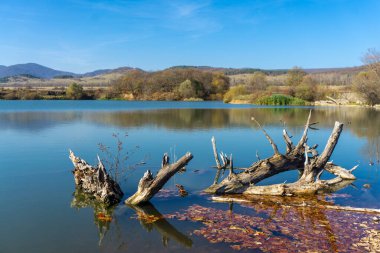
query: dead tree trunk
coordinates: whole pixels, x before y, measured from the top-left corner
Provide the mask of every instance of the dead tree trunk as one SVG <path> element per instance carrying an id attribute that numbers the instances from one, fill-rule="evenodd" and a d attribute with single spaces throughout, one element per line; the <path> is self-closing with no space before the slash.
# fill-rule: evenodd
<path id="1" fill-rule="evenodd" d="M 320 177 L 323 172 L 328 161 L 333 152 L 343 128 L 343 123 L 335 122 L 334 128 L 328 140 L 325 148 L 321 155 L 314 154 L 312 150 L 305 142 L 305 159 L 302 176 L 300 178 L 297 182 L 288 184 L 278 184 L 266 186 L 249 186 L 242 194 L 253 194 L 276 195 L 287 195 L 285 196 L 302 195 L 315 194 L 319 192 L 330 192 L 335 190 L 337 186 L 341 184 L 348 179 L 341 178 L 343 173 L 339 173 L 338 177 L 328 180 L 320 180 Z M 340 168 L 338 172 L 342 171 L 349 173 L 347 170 Z M 337 167 L 333 167 L 333 171 L 338 170 Z M 308 156 L 312 153 L 312 157 Z"/>
<path id="2" fill-rule="evenodd" d="M 80 189 L 84 192 L 92 195 L 97 199 L 109 206 L 115 204 L 119 203 L 123 195 L 123 194 L 118 183 L 113 180 L 108 174 L 104 166 L 99 157 L 98 158 L 99 163 L 97 167 L 92 166 L 82 159 L 75 156 L 71 149 L 69 159 L 73 162 L 75 168 L 73 171 L 76 187 Z M 136 205 L 147 202 L 159 191 L 172 176 L 186 166 L 193 157 L 193 155 L 188 152 L 176 162 L 172 164 L 169 163 L 169 158 L 167 154 L 164 154 L 161 167 L 157 175 L 153 177 L 152 173 L 148 170 L 140 180 L 138 187 L 137 192 L 125 201 L 127 204 Z"/>
<path id="3" fill-rule="evenodd" d="M 94 167 L 90 165 L 85 161 L 75 156 L 71 149 L 69 157 L 75 167 L 73 171 L 76 187 L 80 189 L 85 193 L 87 193 L 93 196 L 105 204 L 109 206 L 119 203 L 123 197 L 123 193 L 118 183 L 113 180 L 108 174 L 104 166 L 99 157 L 98 158 L 98 165 Z"/>
<path id="4" fill-rule="evenodd" d="M 176 162 L 173 164 L 168 163 L 169 158 L 165 154 L 164 156 L 162 166 L 157 175 L 154 178 L 152 174 L 148 169 L 140 180 L 138 185 L 137 192 L 126 200 L 127 204 L 137 205 L 143 203 L 148 202 L 165 184 L 172 176 L 183 168 L 193 157 L 192 153 L 187 153 Z"/>
<path id="5" fill-rule="evenodd" d="M 311 110 L 302 136 L 298 143 L 294 146 L 289 135 L 284 128 L 283 135 L 286 146 L 286 154 L 281 154 L 278 150 L 277 145 L 257 121 L 253 118 L 261 129 L 271 145 L 275 154 L 272 157 L 255 162 L 248 168 L 240 170 L 244 171 L 238 174 L 233 172 L 220 183 L 215 182 L 204 192 L 219 194 L 226 194 L 231 193 L 273 195 L 289 195 L 312 194 L 322 191 L 332 191 L 342 185 L 344 180 L 355 180 L 355 176 L 351 173 L 357 166 L 350 170 L 348 170 L 328 162 L 337 143 L 343 127 L 342 123 L 336 122 L 332 133 L 323 152 L 319 156 L 316 149 L 318 145 L 311 147 L 307 146 L 307 139 L 308 129 L 315 124 L 310 122 L 311 114 Z M 299 169 L 302 173 L 301 177 L 297 182 L 290 184 L 280 184 L 265 186 L 257 186 L 253 185 L 264 179 L 285 171 Z M 320 180 L 320 176 L 323 171 L 327 171 L 337 176 L 336 178 L 329 180 Z M 225 165 L 221 166 L 219 161 L 217 161 L 217 173 L 221 170 L 225 169 Z M 214 154 L 217 153 L 216 148 L 215 139 L 212 140 Z M 219 158 L 214 155 L 216 160 Z"/>

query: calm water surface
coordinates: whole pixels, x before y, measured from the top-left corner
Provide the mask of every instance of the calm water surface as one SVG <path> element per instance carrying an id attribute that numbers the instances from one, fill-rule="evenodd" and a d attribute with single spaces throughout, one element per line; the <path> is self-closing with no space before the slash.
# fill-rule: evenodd
<path id="1" fill-rule="evenodd" d="M 308 144 L 319 143 L 319 151 L 323 148 L 336 120 L 344 122 L 345 127 L 332 158 L 335 163 L 347 168 L 360 164 L 355 173 L 357 179 L 352 185 L 333 194 L 312 201 L 329 201 L 336 204 L 359 207 L 380 208 L 379 159 L 380 129 L 380 111 L 361 108 L 295 108 L 257 107 L 246 105 L 228 105 L 217 102 L 132 102 L 108 101 L 0 101 L 0 225 L 0 252 L 209 252 L 228 252 L 244 244 L 236 233 L 249 233 L 237 230 L 242 218 L 263 219 L 271 215 L 267 213 L 274 206 L 266 206 L 259 200 L 262 206 L 219 203 L 211 202 L 210 196 L 201 194 L 202 190 L 212 183 L 215 171 L 210 138 L 215 135 L 220 150 L 234 154 L 235 167 L 246 167 L 256 160 L 256 150 L 262 158 L 270 156 L 272 151 L 264 136 L 249 119 L 253 116 L 261 123 L 276 142 L 281 150 L 285 149 L 281 134 L 284 123 L 296 142 L 300 136 L 309 111 L 313 110 L 312 121 L 319 122 L 318 129 L 310 132 Z M 111 223 L 97 220 L 97 213 L 103 210 L 75 190 L 68 152 L 69 148 L 90 163 L 95 163 L 97 154 L 107 159 L 97 145 L 101 143 L 115 150 L 114 133 L 118 133 L 130 155 L 127 164 L 132 165 L 143 161 L 147 163 L 128 171 L 128 179 L 121 182 L 126 198 L 135 191 L 139 179 L 146 169 L 157 170 L 163 153 L 167 152 L 173 160 L 190 151 L 195 157 L 187 167 L 187 171 L 172 178 L 165 187 L 165 193 L 152 199 L 152 205 L 136 210 L 122 204 L 107 212 L 113 217 Z M 232 234 L 230 241 L 216 242 L 210 224 L 219 220 L 186 219 L 180 216 L 198 209 L 215 214 L 211 218 L 228 215 L 228 225 Z M 307 230 L 319 223 L 334 223 L 329 213 L 310 213 L 306 210 L 291 209 L 287 215 L 298 222 L 296 229 Z M 295 245 L 301 241 L 300 237 L 287 235 L 288 223 L 276 216 L 272 222 L 276 222 L 277 229 L 270 230 L 273 239 L 267 238 L 271 245 L 278 245 L 289 240 Z M 339 238 L 339 228 L 331 224 L 330 229 L 315 232 L 329 251 L 335 251 L 349 239 Z M 262 184 L 297 181 L 298 174 L 293 170 L 266 180 Z M 175 184 L 183 184 L 190 194 L 184 199 L 176 195 Z M 277 251 L 257 246 L 256 252 L 273 252 Z M 257 228 L 257 239 L 265 229 Z M 363 184 L 369 184 L 371 188 L 364 188 Z M 305 214 L 311 223 L 305 222 Z M 243 247 L 243 251 L 253 251 Z M 157 221 L 153 217 L 161 217 Z"/>

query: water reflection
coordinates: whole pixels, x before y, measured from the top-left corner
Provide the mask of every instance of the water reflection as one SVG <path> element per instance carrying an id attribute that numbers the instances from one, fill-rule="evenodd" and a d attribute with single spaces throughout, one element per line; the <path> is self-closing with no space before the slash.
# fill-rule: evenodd
<path id="1" fill-rule="evenodd" d="M 80 189 L 76 189 L 73 194 L 73 198 L 71 203 L 71 207 L 77 209 L 86 208 L 90 208 L 93 210 L 94 222 L 98 229 L 99 240 L 98 244 L 101 245 L 104 238 L 106 234 L 109 230 L 111 221 L 114 219 L 113 214 L 115 207 L 108 207 L 94 198 L 92 195 L 85 193 Z"/>
<path id="2" fill-rule="evenodd" d="M 71 207 L 76 209 L 87 208 L 91 208 L 93 211 L 94 222 L 98 229 L 99 242 L 98 243 L 100 247 L 106 239 L 107 232 L 111 229 L 112 233 L 110 240 L 115 240 L 115 232 L 117 235 L 117 251 L 123 248 L 127 248 L 128 242 L 130 238 L 124 238 L 123 231 L 124 229 L 128 229 L 128 227 L 124 228 L 118 224 L 118 218 L 125 219 L 124 215 L 114 215 L 115 207 L 107 207 L 95 199 L 90 195 L 85 193 L 77 188 L 73 194 L 73 198 L 71 203 Z M 137 219 L 144 230 L 150 233 L 155 230 L 162 236 L 162 244 L 165 248 L 169 246 L 169 241 L 172 240 L 187 248 L 191 248 L 193 244 L 192 240 L 172 225 L 151 203 L 146 203 L 148 204 L 137 206 L 129 206 L 135 213 L 132 217 L 133 219 Z"/>
<path id="3" fill-rule="evenodd" d="M 107 127 L 115 127 L 125 129 L 138 129 L 143 127 L 160 128 L 171 131 L 192 131 L 239 128 L 256 128 L 256 125 L 251 122 L 252 115 L 263 125 L 267 128 L 281 128 L 285 124 L 291 135 L 300 135 L 310 108 L 295 108 L 252 108 L 212 109 L 199 109 L 195 108 L 125 111 L 50 111 L 10 112 L 4 111 L 0 113 L 0 124 L 4 130 L 9 129 L 13 130 L 38 132 L 61 125 L 80 124 L 89 124 Z M 328 108 L 314 107 L 311 121 L 318 122 L 317 128 L 330 130 L 336 120 L 346 123 L 344 133 L 350 133 L 357 137 L 366 141 L 365 145 L 361 146 L 360 152 L 366 161 L 364 165 L 380 168 L 380 110 L 356 107 L 334 107 Z"/>
<path id="4" fill-rule="evenodd" d="M 141 226 L 150 232 L 154 229 L 160 233 L 162 237 L 162 242 L 164 247 L 167 247 L 170 239 L 175 241 L 188 248 L 191 248 L 193 243 L 191 239 L 187 236 L 179 231 L 171 224 L 167 221 L 164 217 L 151 203 L 146 203 L 148 204 L 137 206 L 132 205 L 128 207 L 132 208 L 136 212 L 137 218 L 140 222 Z"/>
<path id="5" fill-rule="evenodd" d="M 302 128 L 309 111 L 309 109 L 301 108 L 249 108 L 247 109 L 168 109 L 144 111 L 74 111 L 10 112 L 0 112 L 0 124 L 5 128 L 31 130 L 40 130 L 60 124 L 72 122 L 85 122 L 116 126 L 126 128 L 134 127 L 151 126 L 176 130 L 206 129 L 215 128 L 248 127 L 254 126 L 250 120 L 253 115 L 261 124 L 269 126 L 281 126 L 284 124 L 291 129 L 294 128 Z M 340 121 L 345 123 L 357 136 L 372 139 L 380 136 L 380 110 L 364 108 L 337 108 L 313 108 L 312 121 L 319 122 L 319 126 L 324 127 L 330 127 L 334 121 Z"/>
<path id="6" fill-rule="evenodd" d="M 3 228 L 0 232 L 0 252 L 67 252 L 74 249 L 79 252 L 184 252 L 229 252 L 231 247 L 245 247 L 246 252 L 252 252 L 253 247 L 259 251 L 268 247 L 280 248 L 285 252 L 303 251 L 304 247 L 318 252 L 315 241 L 320 241 L 322 251 L 331 252 L 335 249 L 339 251 L 362 252 L 366 250 L 349 249 L 353 243 L 363 243 L 369 232 L 375 230 L 372 217 L 359 214 L 306 206 L 291 206 L 297 203 L 285 202 L 276 205 L 257 199 L 254 204 L 236 205 L 230 212 L 226 204 L 211 203 L 203 196 L 199 197 L 195 194 L 211 184 L 215 170 L 208 167 L 214 165 L 209 139 L 214 134 L 222 151 L 235 154 L 237 167 L 247 167 L 255 158 L 255 150 L 259 151 L 262 158 L 273 152 L 261 132 L 250 129 L 255 126 L 249 119 L 254 115 L 278 143 L 283 145 L 281 130 L 284 121 L 295 141 L 302 132 L 309 109 L 297 108 L 195 109 L 168 109 L 144 111 L 86 111 L 78 109 L 71 111 L 67 109 L 59 111 L 55 110 L 37 112 L 5 111 L 0 112 L 1 162 L 3 170 L 0 194 L 1 201 L 6 204 L 0 210 Z M 124 184 L 126 195 L 135 191 L 137 183 L 146 168 L 150 169 L 160 163 L 163 152 L 183 153 L 189 150 L 197 154 L 184 175 L 177 175 L 169 185 L 183 184 L 190 193 L 188 198 L 171 197 L 164 200 L 157 197 L 153 200 L 162 215 L 151 210 L 136 211 L 122 204 L 110 210 L 106 210 L 91 199 L 76 192 L 71 200 L 73 181 L 68 169 L 71 165 L 67 157 L 67 149 L 72 148 L 91 160 L 98 151 L 96 144 L 100 142 L 109 145 L 113 145 L 112 132 L 130 132 L 126 145 L 142 145 L 141 152 L 129 162 L 133 164 L 148 155 L 150 159 L 146 167 L 137 170 Z M 348 187 L 338 192 L 351 195 L 346 198 L 334 198 L 335 203 L 357 207 L 380 208 L 379 170 L 375 170 L 378 155 L 380 134 L 380 111 L 363 108 L 313 108 L 312 121 L 318 121 L 319 132 L 310 134 L 310 144 L 319 143 L 323 147 L 335 120 L 345 122 L 345 128 L 334 155 L 334 161 L 347 168 L 354 166 L 357 160 L 364 161 L 355 172 L 357 189 Z M 296 181 L 297 174 L 290 172 L 263 183 L 268 184 Z M 223 238 L 223 243 L 208 243 L 209 239 L 214 241 L 218 238 Z M 68 204 L 72 200 L 72 207 L 82 210 L 76 213 Z M 188 217 L 184 220 L 180 219 L 185 210 Z M 370 184 L 370 188 L 364 188 L 363 184 Z M 327 196 L 323 201 L 331 202 Z M 53 101 L 45 106 L 55 105 Z M 25 191 L 31 198 L 25 198 Z M 45 196 L 51 200 L 47 204 Z M 368 165 L 371 160 L 375 166 Z M 272 199 L 274 203 L 281 200 Z M 193 173 L 199 169 L 201 173 Z M 176 211 L 181 213 L 172 215 Z"/>

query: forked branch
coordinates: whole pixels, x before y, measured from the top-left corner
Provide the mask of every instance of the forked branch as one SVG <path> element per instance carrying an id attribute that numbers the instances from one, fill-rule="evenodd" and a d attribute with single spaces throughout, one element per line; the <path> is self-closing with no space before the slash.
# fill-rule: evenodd
<path id="1" fill-rule="evenodd" d="M 302 153 L 304 146 L 304 145 L 307 141 L 308 137 L 307 137 L 309 126 L 310 128 L 311 111 L 312 110 L 310 110 L 307 121 L 305 125 L 304 131 L 302 136 L 301 137 L 299 141 L 295 147 L 292 151 L 294 155 Z"/>
<path id="2" fill-rule="evenodd" d="M 250 118 L 254 121 L 263 132 L 266 137 L 271 145 L 273 150 L 275 154 L 276 155 L 280 155 L 279 150 L 278 152 L 278 148 L 277 146 L 273 140 L 267 133 L 265 130 L 257 120 L 254 117 Z"/>
<path id="3" fill-rule="evenodd" d="M 284 128 L 283 135 L 286 145 L 286 155 L 280 154 L 273 140 L 256 120 L 252 118 L 263 132 L 271 144 L 275 154 L 271 157 L 254 162 L 251 166 L 243 170 L 243 172 L 225 178 L 219 183 L 215 182 L 204 192 L 220 194 L 230 194 L 234 193 L 253 194 L 286 195 L 313 194 L 323 191 L 332 191 L 350 183 L 355 177 L 352 173 L 355 168 L 348 170 L 334 164 L 328 162 L 336 146 L 343 128 L 343 124 L 336 122 L 333 130 L 321 155 L 318 155 L 317 149 L 318 144 L 310 147 L 307 145 L 308 133 L 308 128 L 316 123 L 310 123 L 311 115 L 310 110 L 303 133 L 296 146 L 294 146 L 289 135 Z M 254 185 L 262 180 L 282 172 L 296 169 L 302 171 L 302 176 L 297 182 L 289 184 L 281 184 L 265 186 L 256 186 Z M 321 180 L 320 178 L 324 170 L 337 176 L 330 180 Z"/>
<path id="4" fill-rule="evenodd" d="M 287 129 L 283 129 L 283 135 L 286 146 L 286 154 L 289 154 L 294 148 L 293 141 L 292 143 L 291 136 L 289 136 L 286 130 Z"/>
<path id="5" fill-rule="evenodd" d="M 193 158 L 192 154 L 188 152 L 183 156 L 176 162 L 172 164 L 166 164 L 160 169 L 155 177 L 153 175 L 149 170 L 145 172 L 144 176 L 140 180 L 138 185 L 137 192 L 126 200 L 126 203 L 129 204 L 136 205 L 148 202 L 166 183 L 170 178 L 188 164 L 189 161 Z"/>

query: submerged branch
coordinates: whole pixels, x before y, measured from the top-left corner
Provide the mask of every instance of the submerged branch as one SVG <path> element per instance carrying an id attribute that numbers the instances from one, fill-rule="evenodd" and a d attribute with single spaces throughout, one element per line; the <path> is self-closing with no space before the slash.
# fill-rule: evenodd
<path id="1" fill-rule="evenodd" d="M 328 209 L 345 211 L 358 212 L 378 214 L 380 214 L 380 209 L 368 208 L 362 208 L 347 206 L 341 206 L 328 204 L 324 202 L 320 204 L 319 203 L 314 201 L 310 203 L 306 201 L 302 200 L 302 202 L 296 203 L 298 202 L 293 203 L 289 201 L 279 201 L 271 202 L 286 207 L 308 207 L 322 209 Z M 212 201 L 224 203 L 229 203 L 233 202 L 240 203 L 257 203 L 257 199 L 253 199 L 242 196 L 231 195 L 227 195 L 225 196 L 213 196 L 211 197 Z M 260 199 L 260 201 L 264 201 L 262 200 Z"/>

